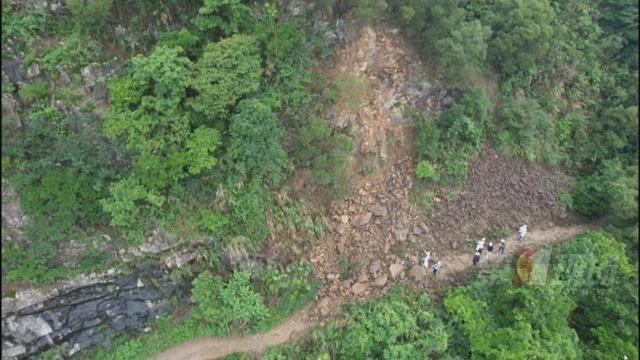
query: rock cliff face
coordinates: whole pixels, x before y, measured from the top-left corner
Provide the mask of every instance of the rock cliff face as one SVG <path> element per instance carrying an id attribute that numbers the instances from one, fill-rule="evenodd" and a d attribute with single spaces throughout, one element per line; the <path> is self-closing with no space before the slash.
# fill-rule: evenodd
<path id="1" fill-rule="evenodd" d="M 61 345 L 65 350 L 65 355 L 70 358 L 81 358 L 82 351 L 96 345 L 108 345 L 115 334 L 126 332 L 140 333 L 147 330 L 153 318 L 171 311 L 171 298 L 183 303 L 187 302 L 190 291 L 190 280 L 176 281 L 170 279 L 168 272 L 140 265 L 132 274 L 119 276 L 114 274 L 109 276 L 97 278 L 92 282 L 68 286 L 61 290 L 51 292 L 47 298 L 23 308 L 5 312 L 3 303 L 2 326 L 2 359 L 23 359 L 44 351 L 55 345 Z"/>

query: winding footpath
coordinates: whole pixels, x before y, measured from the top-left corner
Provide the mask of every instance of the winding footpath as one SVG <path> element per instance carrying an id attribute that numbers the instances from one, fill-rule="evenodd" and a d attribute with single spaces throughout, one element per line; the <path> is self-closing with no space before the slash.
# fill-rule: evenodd
<path id="1" fill-rule="evenodd" d="M 167 350 L 152 358 L 156 360 L 203 360 L 214 359 L 240 352 L 258 355 L 264 352 L 268 347 L 280 345 L 296 337 L 305 335 L 312 328 L 320 323 L 311 316 L 316 304 L 325 299 L 321 299 L 294 314 L 266 333 L 255 334 L 237 337 L 205 337 L 196 339 Z M 458 254 L 441 258 L 442 264 L 441 275 L 437 275 L 441 279 L 446 277 L 442 275 L 457 274 L 480 269 L 488 265 L 502 262 L 519 247 L 538 248 L 562 242 L 583 231 L 595 228 L 594 224 L 584 224 L 565 227 L 554 227 L 547 229 L 529 232 L 525 241 L 519 243 L 513 235 L 506 239 L 507 246 L 504 256 L 497 254 L 497 243 L 493 255 L 488 261 L 483 259 L 475 269 L 472 265 L 472 252 Z M 429 290 L 454 285 L 438 280 L 426 284 Z"/>

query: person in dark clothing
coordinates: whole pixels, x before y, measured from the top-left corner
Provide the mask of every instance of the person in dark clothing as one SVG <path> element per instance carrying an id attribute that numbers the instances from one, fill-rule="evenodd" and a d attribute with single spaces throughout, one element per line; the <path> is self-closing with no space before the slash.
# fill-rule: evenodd
<path id="1" fill-rule="evenodd" d="M 492 254 L 493 249 L 494 245 L 492 241 L 489 241 L 487 248 L 487 257 L 491 256 Z"/>
<path id="2" fill-rule="evenodd" d="M 480 260 L 480 252 L 477 252 L 477 250 L 473 258 L 473 264 L 474 266 L 477 265 L 477 264 Z"/>
<path id="3" fill-rule="evenodd" d="M 439 270 L 441 266 L 441 263 L 439 259 L 435 259 L 435 261 L 433 265 L 433 274 L 436 275 Z"/>
<path id="4" fill-rule="evenodd" d="M 506 247 L 505 240 L 503 239 L 500 240 L 499 248 L 498 250 L 500 254 L 504 255 L 505 245 Z"/>

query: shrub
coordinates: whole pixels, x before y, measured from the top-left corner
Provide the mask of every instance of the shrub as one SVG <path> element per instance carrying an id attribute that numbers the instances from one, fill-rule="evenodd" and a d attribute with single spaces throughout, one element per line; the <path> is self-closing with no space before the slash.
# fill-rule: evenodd
<path id="1" fill-rule="evenodd" d="M 232 35 L 249 26 L 251 22 L 251 8 L 246 5 L 240 0 L 204 0 L 202 7 L 198 10 L 198 14 L 192 21 L 198 29 L 202 31 L 212 31 L 217 34 L 221 34 L 225 36 Z"/>
<path id="2" fill-rule="evenodd" d="M 255 38 L 245 35 L 235 35 L 215 43 L 211 43 L 204 48 L 203 54 L 196 64 L 192 86 L 199 93 L 196 97 L 190 100 L 190 105 L 194 110 L 203 114 L 207 120 L 224 119 L 229 112 L 231 107 L 244 96 L 259 90 L 262 71 L 259 49 Z"/>
<path id="3" fill-rule="evenodd" d="M 437 166 L 432 164 L 427 161 L 421 160 L 418 164 L 416 168 L 416 174 L 417 178 L 421 179 L 432 180 L 437 180 Z"/>
<path id="4" fill-rule="evenodd" d="M 349 0 L 349 6 L 351 6 L 354 14 L 363 24 L 369 24 L 383 12 L 388 6 L 385 0 Z"/>
<path id="5" fill-rule="evenodd" d="M 538 159 L 546 159 L 552 162 L 558 155 L 558 150 L 556 140 L 553 132 L 554 127 L 550 117 L 543 111 L 535 100 L 531 99 L 510 99 L 504 103 L 498 112 L 496 120 L 495 128 L 497 132 L 496 141 L 499 148 L 506 153 L 510 155 L 519 155 L 531 160 Z"/>
<path id="6" fill-rule="evenodd" d="M 180 48 L 184 50 L 188 55 L 195 56 L 197 53 L 197 49 L 200 39 L 196 36 L 192 34 L 186 29 L 182 29 L 178 31 L 171 31 L 160 34 L 156 47 L 164 46 L 168 48 Z"/>
<path id="7" fill-rule="evenodd" d="M 66 71 L 79 72 L 81 68 L 95 61 L 102 51 L 100 43 L 90 39 L 86 39 L 76 32 L 65 38 L 61 45 L 45 49 L 39 56 L 42 60 L 42 66 L 43 70 L 51 72 L 56 71 L 58 67 Z"/>
<path id="8" fill-rule="evenodd" d="M 104 25 L 109 17 L 108 15 L 113 3 L 113 0 L 65 0 L 66 4 L 76 21 L 80 26 L 82 30 L 90 32 L 96 32 L 100 30 L 102 25 Z"/>
<path id="9" fill-rule="evenodd" d="M 278 120 L 269 107 L 257 100 L 243 100 L 238 106 L 238 111 L 231 119 L 231 124 L 229 129 L 230 143 L 227 148 L 226 158 L 232 169 L 244 179 L 261 183 L 266 182 L 277 185 L 282 179 L 282 173 L 288 162 L 287 156 L 280 144 L 283 133 Z"/>
<path id="10" fill-rule="evenodd" d="M 368 90 L 368 85 L 358 74 L 348 73 L 337 79 L 334 85 L 335 92 L 337 96 L 337 106 L 342 107 L 351 112 L 357 112 L 363 98 Z"/>
<path id="11" fill-rule="evenodd" d="M 269 318 L 269 312 L 263 302 L 262 297 L 251 289 L 250 278 L 250 273 L 243 271 L 235 272 L 226 285 L 221 278 L 205 271 L 201 273 L 193 280 L 192 299 L 197 305 L 195 316 L 200 320 L 217 325 L 228 331 L 231 326 L 257 328 Z"/>
<path id="12" fill-rule="evenodd" d="M 38 81 L 40 82 L 36 82 L 24 85 L 19 91 L 19 94 L 21 98 L 30 103 L 32 103 L 41 100 L 45 100 L 44 98 L 48 97 L 50 93 L 49 92 L 49 88 L 47 83 L 43 81 Z"/>

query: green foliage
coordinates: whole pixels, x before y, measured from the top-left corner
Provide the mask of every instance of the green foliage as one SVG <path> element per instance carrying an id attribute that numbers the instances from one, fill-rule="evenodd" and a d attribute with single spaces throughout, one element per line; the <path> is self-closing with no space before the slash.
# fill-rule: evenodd
<path id="1" fill-rule="evenodd" d="M 70 34 L 60 45 L 44 49 L 42 53 L 37 56 L 42 59 L 42 67 L 44 71 L 54 72 L 59 68 L 66 71 L 79 72 L 81 68 L 95 61 L 102 51 L 101 46 L 97 41 L 85 38 L 77 33 Z"/>
<path id="2" fill-rule="evenodd" d="M 442 76 L 452 85 L 465 88 L 469 83 L 469 79 L 481 74 L 487 54 L 487 41 L 491 35 L 491 29 L 477 20 L 468 20 L 461 1 L 429 0 L 401 0 L 392 3 L 392 12 L 396 20 L 403 28 L 408 37 L 418 42 L 423 52 L 434 58 L 438 73 Z"/>
<path id="3" fill-rule="evenodd" d="M 267 236 L 269 232 L 265 215 L 264 190 L 259 184 L 254 182 L 238 191 L 232 195 L 229 202 L 232 208 L 232 217 L 233 227 L 235 235 L 242 235 L 249 238 L 253 247 L 257 248 Z"/>
<path id="4" fill-rule="evenodd" d="M 413 118 L 417 133 L 416 141 L 418 154 L 421 161 L 425 161 L 439 169 L 437 178 L 444 180 L 451 178 L 460 183 L 466 182 L 468 162 L 479 152 L 483 139 L 483 131 L 488 114 L 488 103 L 483 91 L 478 88 L 463 97 L 459 104 L 452 106 L 441 113 L 439 121 L 435 123 L 426 117 L 426 114 L 415 112 L 408 114 Z M 426 175 L 430 173 L 425 165 L 419 165 L 425 172 L 421 175 Z M 422 178 L 436 180 L 433 174 Z"/>
<path id="5" fill-rule="evenodd" d="M 338 78 L 333 86 L 326 90 L 325 91 L 325 96 L 336 101 L 336 106 L 351 112 L 357 112 L 361 104 L 363 98 L 366 94 L 368 90 L 368 85 L 358 74 L 349 73 Z"/>
<path id="6" fill-rule="evenodd" d="M 494 127 L 496 136 L 495 140 L 499 149 L 508 154 L 523 156 L 530 160 L 541 159 L 553 163 L 557 161 L 559 152 L 554 132 L 554 127 L 551 118 L 543 111 L 535 100 L 529 99 L 510 99 L 502 105 L 498 112 Z"/>
<path id="7" fill-rule="evenodd" d="M 131 187 L 123 183 L 112 189 L 112 199 L 103 201 L 103 207 L 118 219 L 112 224 L 124 225 L 130 217 L 137 213 L 135 202 L 143 199 L 152 205 L 159 207 L 165 202 L 163 192 L 170 188 L 178 188 L 180 180 L 190 175 L 197 174 L 216 165 L 217 159 L 213 157 L 213 153 L 222 141 L 217 130 L 203 126 L 192 129 L 189 112 L 184 108 L 184 102 L 192 74 L 192 64 L 189 59 L 180 56 L 180 48 L 157 47 L 146 57 L 138 56 L 133 58 L 130 73 L 111 83 L 112 105 L 105 123 L 105 133 L 112 137 L 123 137 L 126 141 L 127 146 L 135 155 L 132 177 L 125 180 Z"/>
<path id="8" fill-rule="evenodd" d="M 482 73 L 482 64 L 486 58 L 487 52 L 487 41 L 491 34 L 490 28 L 481 24 L 478 20 L 469 22 L 463 21 L 454 29 L 452 29 L 448 36 L 434 41 L 433 48 L 439 74 L 449 81 L 452 85 L 461 86 L 468 84 L 468 79 Z"/>
<path id="9" fill-rule="evenodd" d="M 205 46 L 202 56 L 195 65 L 195 72 L 192 86 L 199 94 L 190 101 L 191 108 L 203 114 L 208 119 L 220 119 L 226 116 L 233 105 L 244 96 L 256 92 L 259 88 L 262 71 L 258 48 L 255 38 L 245 35 L 236 35 Z"/>
<path id="10" fill-rule="evenodd" d="M 243 100 L 238 106 L 238 112 L 232 116 L 229 130 L 230 142 L 227 148 L 226 159 L 234 171 L 243 179 L 260 182 L 266 182 L 277 185 L 283 178 L 282 173 L 288 162 L 287 156 L 280 144 L 283 133 L 278 120 L 269 107 L 257 100 Z"/>
<path id="11" fill-rule="evenodd" d="M 431 309 L 431 301 L 426 293 L 418 294 L 396 286 L 390 289 L 382 298 L 361 303 L 347 305 L 345 314 L 339 319 L 318 332 L 312 333 L 311 337 L 304 344 L 294 343 L 283 349 L 277 351 L 274 349 L 267 352 L 269 359 L 295 359 L 299 358 L 316 359 L 342 358 L 347 359 L 390 359 L 435 358 L 443 355 L 447 348 L 448 336 L 443 322 Z"/>
<path id="12" fill-rule="evenodd" d="M 28 44 L 33 38 L 34 34 L 45 29 L 48 19 L 48 14 L 43 10 L 31 8 L 25 11 L 17 11 L 10 5 L 3 3 L 2 6 L 2 18 L 3 22 L 2 27 L 2 37 L 3 51 L 6 44 L 8 44 L 11 39 L 15 38 Z"/>
<path id="13" fill-rule="evenodd" d="M 625 166 L 618 160 L 605 161 L 592 175 L 581 178 L 574 189 L 573 206 L 576 211 L 588 216 L 607 216 L 617 224 L 624 224 L 637 221 L 638 212 L 638 166 Z"/>
<path id="14" fill-rule="evenodd" d="M 63 170 L 59 169 L 51 171 L 43 176 L 38 183 L 33 184 L 23 193 L 21 205 L 26 213 L 36 215 L 48 217 L 53 221 L 63 226 L 72 226 L 81 221 L 88 222 L 96 222 L 100 216 L 100 210 L 96 202 L 98 193 L 92 188 L 92 179 L 85 177 L 77 177 L 68 169 Z"/>
<path id="15" fill-rule="evenodd" d="M 116 226 L 128 226 L 136 223 L 139 214 L 142 200 L 147 200 L 162 204 L 164 198 L 158 195 L 148 193 L 146 189 L 137 182 L 136 178 L 126 178 L 112 184 L 109 189 L 110 197 L 100 201 L 103 209 L 111 215 L 111 219 L 110 224 Z"/>
<path id="16" fill-rule="evenodd" d="M 200 42 L 200 38 L 194 35 L 188 30 L 184 28 L 178 31 L 171 31 L 162 33 L 159 37 L 156 46 L 159 47 L 163 46 L 169 48 L 180 48 L 184 50 L 188 55 L 194 56 L 198 54 L 198 46 Z"/>
<path id="17" fill-rule="evenodd" d="M 503 0 L 496 3 L 494 12 L 487 18 L 487 22 L 491 24 L 494 34 L 490 43 L 489 54 L 494 65 L 504 74 L 510 74 L 520 71 L 526 71 L 535 65 L 537 60 L 545 55 L 550 46 L 550 42 L 553 35 L 553 24 L 556 18 L 555 13 L 548 0 L 533 0 L 529 1 L 513 0 Z"/>
<path id="18" fill-rule="evenodd" d="M 65 0 L 67 7 L 73 16 L 76 22 L 79 26 L 81 30 L 89 32 L 98 32 L 106 22 L 109 17 L 109 11 L 113 4 L 113 0 Z"/>
<path id="19" fill-rule="evenodd" d="M 364 24 L 368 24 L 378 17 L 379 17 L 382 12 L 387 9 L 388 5 L 385 0 L 349 0 L 348 5 L 352 8 L 353 12 L 356 17 L 360 22 Z"/>
<path id="20" fill-rule="evenodd" d="M 226 36 L 234 34 L 241 30 L 246 29 L 251 22 L 251 10 L 248 6 L 244 5 L 242 0 L 204 0 L 203 5 L 198 11 L 197 15 L 193 21 L 196 27 L 202 31 L 213 31 L 214 33 Z"/>
<path id="21" fill-rule="evenodd" d="M 272 268 L 258 274 L 260 278 L 258 285 L 265 297 L 267 305 L 271 310 L 270 325 L 274 325 L 286 316 L 300 309 L 315 297 L 320 285 L 319 281 L 310 279 L 313 269 L 312 263 L 301 260 L 302 261 L 290 263 L 283 272 Z"/>
<path id="22" fill-rule="evenodd" d="M 227 329 L 235 325 L 242 327 L 258 327 L 269 318 L 269 313 L 263 302 L 262 297 L 251 289 L 249 272 L 240 271 L 233 274 L 226 285 L 222 279 L 207 272 L 201 272 L 193 282 L 192 299 L 197 303 L 196 318 L 201 320 Z"/>
<path id="23" fill-rule="evenodd" d="M 42 100 L 46 100 L 49 95 L 49 88 L 47 83 L 43 81 L 39 81 L 32 83 L 26 84 L 19 90 L 19 94 L 21 98 L 30 103 L 34 103 Z"/>
<path id="24" fill-rule="evenodd" d="M 437 170 L 437 166 L 432 164 L 427 161 L 421 160 L 416 167 L 416 177 L 419 179 L 433 180 L 433 181 L 437 180 L 438 176 Z"/>
<path id="25" fill-rule="evenodd" d="M 307 118 L 308 124 L 299 130 L 299 146 L 296 151 L 295 155 L 300 165 L 310 167 L 312 180 L 320 185 L 331 185 L 338 188 L 345 184 L 340 181 L 346 178 L 345 171 L 347 163 L 345 155 L 352 151 L 352 143 L 349 137 L 341 134 L 331 127 L 326 120 L 313 116 Z"/>

